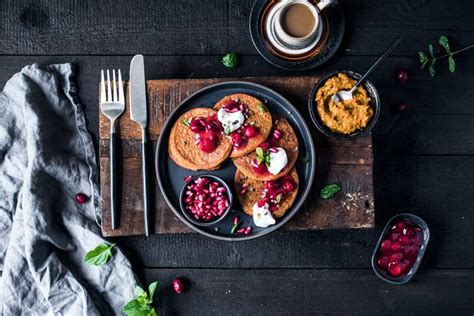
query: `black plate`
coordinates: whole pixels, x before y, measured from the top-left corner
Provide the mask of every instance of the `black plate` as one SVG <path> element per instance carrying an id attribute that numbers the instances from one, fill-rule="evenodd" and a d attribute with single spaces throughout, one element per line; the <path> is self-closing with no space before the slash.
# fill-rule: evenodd
<path id="1" fill-rule="evenodd" d="M 345 21 L 343 9 L 337 1 L 330 7 L 322 11 L 322 14 L 328 18 L 329 36 L 326 45 L 315 55 L 309 58 L 301 60 L 290 60 L 274 54 L 268 49 L 265 37 L 262 33 L 261 28 L 261 21 L 264 10 L 269 5 L 271 1 L 267 0 L 256 0 L 251 11 L 249 21 L 249 29 L 252 41 L 259 54 L 268 62 L 273 65 L 283 69 L 301 71 L 311 69 L 320 66 L 332 57 L 336 52 L 342 41 L 345 30 Z"/>
<path id="2" fill-rule="evenodd" d="M 267 234 L 279 228 L 292 218 L 302 205 L 310 190 L 313 180 L 315 165 L 315 153 L 314 146 L 310 132 L 303 118 L 292 104 L 281 95 L 270 89 L 258 84 L 236 81 L 238 82 L 224 82 L 208 86 L 196 92 L 181 103 L 169 117 L 163 127 L 157 145 L 155 161 L 158 182 L 163 195 L 168 204 L 177 217 L 187 225 L 199 233 L 216 239 L 227 240 L 246 240 L 256 238 Z M 211 107 L 223 97 L 235 93 L 243 93 L 251 95 L 259 99 L 267 105 L 274 119 L 280 117 L 286 117 L 297 134 L 299 142 L 299 158 L 296 165 L 299 178 L 299 190 L 297 198 L 292 206 L 282 218 L 278 219 L 276 224 L 265 228 L 256 227 L 253 223 L 253 219 L 242 211 L 237 199 L 234 202 L 235 212 L 231 212 L 227 217 L 213 226 L 207 227 L 198 227 L 185 218 L 179 206 L 179 195 L 184 182 L 184 178 L 190 175 L 203 174 L 213 174 L 225 180 L 233 190 L 233 181 L 236 168 L 230 159 L 223 163 L 220 169 L 215 171 L 190 171 L 177 166 L 170 158 L 168 154 L 168 141 L 170 132 L 174 123 L 184 112 L 197 107 Z M 243 227 L 252 226 L 252 233 L 248 236 L 229 233 L 235 216 L 239 216 Z M 307 155 L 307 162 L 302 162 L 301 156 Z"/>

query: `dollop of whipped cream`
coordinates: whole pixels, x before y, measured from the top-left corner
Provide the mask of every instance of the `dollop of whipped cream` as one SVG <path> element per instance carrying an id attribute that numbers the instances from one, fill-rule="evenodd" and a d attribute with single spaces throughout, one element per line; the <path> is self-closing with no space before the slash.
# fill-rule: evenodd
<path id="1" fill-rule="evenodd" d="M 244 114 L 240 111 L 232 112 L 228 112 L 223 108 L 222 108 L 217 112 L 217 117 L 224 129 L 224 131 L 231 132 L 235 131 L 243 125 L 245 118 Z"/>
<path id="2" fill-rule="evenodd" d="M 288 163 L 288 158 L 286 153 L 284 149 L 279 147 L 277 147 L 275 152 L 270 152 L 269 154 L 270 158 L 269 165 L 267 168 L 270 173 L 274 175 L 276 175 L 284 168 L 285 168 Z"/>
<path id="3" fill-rule="evenodd" d="M 253 205 L 253 220 L 256 226 L 261 227 L 267 227 L 271 225 L 274 225 L 276 222 L 271 213 L 269 210 L 269 204 L 267 203 L 261 207 L 258 206 L 258 202 Z"/>

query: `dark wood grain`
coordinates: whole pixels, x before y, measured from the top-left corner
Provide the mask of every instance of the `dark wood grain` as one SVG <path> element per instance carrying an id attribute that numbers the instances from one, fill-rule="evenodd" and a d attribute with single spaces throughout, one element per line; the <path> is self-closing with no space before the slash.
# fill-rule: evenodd
<path id="1" fill-rule="evenodd" d="M 9 0 L 1 2 L 0 16 L 4 25 L 0 39 L 0 54 L 47 55 L 67 54 L 74 55 L 134 54 L 138 52 L 145 54 L 174 55 L 224 54 L 231 50 L 241 54 L 256 54 L 248 32 L 248 17 L 254 0 L 200 1 L 169 1 L 158 4 L 151 0 L 123 1 L 119 2 L 55 1 L 50 4 L 39 2 Z M 405 40 L 394 54 L 415 55 L 418 50 L 425 49 L 428 41 L 435 42 L 441 32 L 456 39 L 452 42 L 454 47 L 471 44 L 474 39 L 474 16 L 474 4 L 470 1 L 437 1 L 435 5 L 408 0 L 392 1 L 366 0 L 342 0 L 347 22 L 347 37 L 339 53 L 345 55 L 380 55 L 398 36 L 404 36 Z M 473 55 L 473 51 L 466 53 Z"/>
<path id="2" fill-rule="evenodd" d="M 315 131 L 313 135 L 318 155 L 317 176 L 308 199 L 293 221 L 286 225 L 284 229 L 297 230 L 347 228 L 372 228 L 374 223 L 374 202 L 372 181 L 372 140 L 371 136 L 349 142 L 329 140 L 321 134 Z M 100 180 L 103 202 L 102 231 L 105 236 L 122 236 L 143 234 L 143 217 L 142 181 L 136 175 L 140 173 L 141 163 L 140 139 L 141 135 L 139 128 L 130 118 L 127 92 L 125 113 L 117 120 L 117 132 L 121 139 L 121 150 L 124 154 L 119 169 L 123 170 L 120 176 L 121 208 L 121 216 L 118 229 L 111 229 L 109 182 L 109 144 L 108 140 L 110 127 L 108 119 L 101 113 L 99 122 L 100 144 Z M 147 88 L 149 123 L 147 127 L 149 137 L 153 140 L 157 139 L 164 123 L 169 115 L 181 101 L 198 89 L 220 81 L 237 80 L 235 79 L 200 79 L 186 80 L 177 79 L 173 80 L 152 80 L 147 82 Z M 241 79 L 246 81 L 260 83 L 281 93 L 300 106 L 305 104 L 311 89 L 318 77 L 253 77 Z M 155 171 L 152 167 L 149 173 L 154 200 L 153 206 L 155 222 L 155 232 L 159 234 L 170 233 L 188 233 L 193 231 L 180 222 L 168 207 L 160 191 L 155 176 Z M 343 181 L 345 183 L 343 191 L 330 201 L 321 201 L 318 193 L 325 184 Z M 154 161 L 154 151 L 150 151 L 149 161 Z M 125 83 L 125 91 L 128 92 L 128 83 Z"/>
<path id="3" fill-rule="evenodd" d="M 474 240 L 474 201 L 474 172 L 473 115 L 474 49 L 456 56 L 456 75 L 449 74 L 445 60 L 438 61 L 435 79 L 420 71 L 416 54 L 431 42 L 439 54 L 438 35 L 447 35 L 454 50 L 474 43 L 474 2 L 469 0 L 433 1 L 342 0 L 347 24 L 345 37 L 341 48 L 329 62 L 317 69 L 297 74 L 272 67 L 256 54 L 248 34 L 248 17 L 253 0 L 201 1 L 181 1 L 121 0 L 116 2 L 0 0 L 0 86 L 25 64 L 71 62 L 76 64 L 80 99 L 86 110 L 88 126 L 99 150 L 98 77 L 100 69 L 120 68 L 127 79 L 130 59 L 134 53 L 144 53 L 148 79 L 173 78 L 213 78 L 270 76 L 321 75 L 328 71 L 346 69 L 362 72 L 399 35 L 405 39 L 393 54 L 370 78 L 379 91 L 382 101 L 382 115 L 374 134 L 374 183 L 377 212 L 375 229 L 357 230 L 279 231 L 260 239 L 243 243 L 224 243 L 193 234 L 155 235 L 149 238 L 139 237 L 113 238 L 129 257 L 144 282 L 159 281 L 157 299 L 160 314 L 314 314 L 318 312 L 328 314 L 454 314 L 473 315 Z M 423 217 L 429 223 L 432 238 L 420 271 L 413 282 L 399 288 L 380 282 L 370 269 L 370 257 L 382 226 L 390 216 L 403 211 L 410 211 Z M 170 283 L 174 276 L 183 276 L 191 281 L 191 289 L 179 296 L 172 293 Z M 230 50 L 239 53 L 239 67 L 235 69 L 224 68 L 219 60 Z M 395 80 L 397 67 L 409 69 L 409 81 L 404 85 Z M 401 102 L 408 103 L 409 110 L 401 114 L 392 110 Z M 168 267 L 177 269 L 147 269 L 147 267 Z"/>
<path id="4" fill-rule="evenodd" d="M 277 270 L 232 270 L 210 269 L 199 270 L 191 269 L 145 269 L 144 278 L 147 282 L 158 281 L 157 298 L 160 314 L 167 315 L 177 314 L 202 315 L 252 315 L 287 314 L 297 315 L 308 314 L 331 314 L 394 315 L 414 314 L 419 315 L 439 315 L 454 314 L 471 315 L 474 308 L 474 275 L 471 270 L 422 270 L 410 284 L 402 286 L 390 285 L 376 278 L 371 270 L 301 270 L 297 269 Z M 171 286 L 172 279 L 177 276 L 190 280 L 188 290 L 180 295 L 174 293 Z"/>

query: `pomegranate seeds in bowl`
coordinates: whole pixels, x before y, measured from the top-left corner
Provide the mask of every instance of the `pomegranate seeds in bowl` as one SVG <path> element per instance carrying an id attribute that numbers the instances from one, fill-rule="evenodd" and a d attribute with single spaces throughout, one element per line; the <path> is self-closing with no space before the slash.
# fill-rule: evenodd
<path id="1" fill-rule="evenodd" d="M 200 175 L 190 178 L 184 185 L 180 197 L 180 204 L 183 214 L 194 224 L 202 226 L 210 226 L 222 220 L 229 212 L 232 205 L 232 194 L 228 185 L 221 179 L 212 175 Z"/>
<path id="2" fill-rule="evenodd" d="M 427 224 L 420 218 L 412 214 L 407 213 L 403 213 L 395 216 L 388 222 L 383 231 L 372 256 L 372 267 L 377 276 L 388 283 L 397 284 L 402 284 L 406 283 L 413 277 L 417 270 L 424 254 L 429 240 L 430 234 Z"/>

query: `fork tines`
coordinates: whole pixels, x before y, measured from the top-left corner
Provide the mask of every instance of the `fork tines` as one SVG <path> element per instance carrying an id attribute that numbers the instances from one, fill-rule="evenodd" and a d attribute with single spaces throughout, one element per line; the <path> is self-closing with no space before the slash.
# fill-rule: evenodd
<path id="1" fill-rule="evenodd" d="M 112 84 L 110 78 L 110 72 L 107 68 L 107 82 L 105 82 L 104 77 L 104 70 L 101 70 L 101 103 L 111 103 L 113 102 L 124 103 L 124 94 L 121 73 L 120 69 L 118 69 L 118 89 L 117 84 L 115 73 L 115 69 L 112 70 Z"/>

